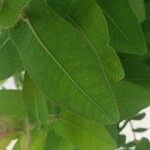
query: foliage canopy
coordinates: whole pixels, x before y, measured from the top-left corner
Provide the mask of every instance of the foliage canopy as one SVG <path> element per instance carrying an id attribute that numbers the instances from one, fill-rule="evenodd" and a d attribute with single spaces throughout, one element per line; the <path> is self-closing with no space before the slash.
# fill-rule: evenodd
<path id="1" fill-rule="evenodd" d="M 142 110 L 150 105 L 150 4 L 150 0 L 64 0 L 0 0 L 0 80 L 2 85 L 9 77 L 13 77 L 16 86 L 16 90 L 8 90 L 3 87 L 0 91 L 0 149 L 4 149 L 12 139 L 18 139 L 13 150 L 114 150 L 121 147 L 129 150 L 132 146 L 137 150 L 146 150 L 150 149 L 150 141 L 145 138 L 139 141 L 135 138 L 132 142 L 126 143 L 126 136 L 119 133 L 129 124 L 132 126 L 132 120 L 140 121 L 145 117 L 145 113 L 138 113 Z M 133 136 L 137 132 L 145 132 L 147 128 L 132 128 Z M 118 124 L 124 120 L 122 127 Z"/>

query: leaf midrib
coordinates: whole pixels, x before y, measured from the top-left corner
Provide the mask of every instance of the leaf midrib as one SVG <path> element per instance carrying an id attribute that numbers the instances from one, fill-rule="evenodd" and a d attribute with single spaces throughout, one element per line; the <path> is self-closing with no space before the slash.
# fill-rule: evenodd
<path id="1" fill-rule="evenodd" d="M 54 61 L 62 70 L 73 83 L 89 100 L 95 105 L 98 110 L 100 109 L 101 111 L 113 121 L 112 119 L 113 117 L 111 116 L 106 112 L 93 100 L 91 100 L 93 99 L 89 97 L 88 94 L 85 93 L 83 89 L 80 88 L 77 84 L 71 77 L 67 72 L 57 60 L 53 55 L 43 43 L 36 32 L 34 28 L 29 20 L 29 18 L 27 19 L 23 19 L 23 20 L 28 26 L 36 38 L 39 43 L 43 48 L 45 51 Z"/>
<path id="2" fill-rule="evenodd" d="M 88 44 L 89 44 L 91 48 L 94 52 L 98 58 L 98 60 L 100 64 L 101 67 L 102 65 L 101 66 L 101 61 L 105 64 L 108 64 L 106 63 L 105 63 L 104 58 L 103 60 L 98 51 L 92 43 L 88 36 L 84 31 L 82 28 L 71 16 L 67 15 L 65 16 L 69 18 L 67 19 L 71 19 L 69 20 L 71 21 L 79 28 L 79 32 L 81 32 L 82 36 L 85 37 L 88 42 Z M 101 72 L 102 70 L 102 74 L 103 74 L 106 81 L 107 82 L 110 89 L 112 91 L 113 91 L 107 76 L 102 66 Z M 112 92 L 111 93 L 112 95 L 115 100 L 115 98 L 114 93 Z"/>

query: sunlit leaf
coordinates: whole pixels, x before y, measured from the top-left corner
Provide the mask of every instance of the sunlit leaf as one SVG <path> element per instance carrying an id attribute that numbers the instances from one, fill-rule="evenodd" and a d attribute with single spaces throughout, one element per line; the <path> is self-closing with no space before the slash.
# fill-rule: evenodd
<path id="1" fill-rule="evenodd" d="M 136 121 L 141 120 L 145 117 L 145 115 L 147 114 L 143 113 L 140 113 L 138 114 L 131 119 L 134 120 L 138 120 Z"/>
<path id="2" fill-rule="evenodd" d="M 92 150 L 90 149 L 99 150 L 111 150 L 115 149 L 116 145 L 113 139 L 106 129 L 103 125 L 93 123 L 87 120 L 82 119 L 79 117 L 77 117 L 68 113 L 64 113 L 61 118 L 60 121 L 54 123 L 54 127 L 58 135 L 60 135 L 72 142 L 75 146 L 81 150 Z"/>

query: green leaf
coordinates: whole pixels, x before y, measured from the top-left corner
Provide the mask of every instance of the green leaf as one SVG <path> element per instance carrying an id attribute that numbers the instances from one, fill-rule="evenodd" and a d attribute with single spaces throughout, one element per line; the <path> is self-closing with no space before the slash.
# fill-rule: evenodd
<path id="1" fill-rule="evenodd" d="M 0 0 L 0 27 L 4 28 L 8 28 L 14 25 L 18 20 L 25 5 L 27 5 L 27 3 L 31 0 Z"/>
<path id="2" fill-rule="evenodd" d="M 132 130 L 135 132 L 144 132 L 148 130 L 149 129 L 143 128 L 137 128 Z"/>
<path id="3" fill-rule="evenodd" d="M 51 8 L 56 11 L 59 15 L 64 17 L 68 22 L 74 25 L 76 29 L 80 32 L 87 41 L 91 47 L 97 54 L 107 75 L 111 81 L 116 81 L 122 79 L 124 76 L 124 72 L 120 62 L 116 54 L 115 55 L 115 50 L 111 48 L 108 44 L 109 40 L 106 21 L 100 9 L 94 0 L 76 0 L 78 1 L 70 0 L 63 0 L 65 1 L 59 0 L 48 0 L 48 3 Z"/>
<path id="4" fill-rule="evenodd" d="M 124 145 L 126 140 L 126 136 L 124 135 L 119 135 L 118 138 L 118 142 L 117 142 L 118 144 L 118 148 L 123 146 Z"/>
<path id="5" fill-rule="evenodd" d="M 105 74 L 97 56 L 93 50 L 87 42 L 78 31 L 65 21 L 57 15 L 54 11 L 49 8 L 41 1 L 33 0 L 31 4 L 30 10 L 28 10 L 28 19 L 24 19 L 26 23 L 20 22 L 11 32 L 11 36 L 14 42 L 17 47 L 23 63 L 25 68 L 29 74 L 32 79 L 44 93 L 47 97 L 65 110 L 69 111 L 82 117 L 106 124 L 110 124 L 118 122 L 118 112 L 114 96 L 110 85 Z"/>
<path id="6" fill-rule="evenodd" d="M 21 119 L 25 117 L 26 116 L 26 112 L 23 102 L 22 98 L 22 94 L 21 91 L 13 90 L 0 90 L 0 115 L 3 116 L 10 116 L 20 119 L 21 117 Z"/>
<path id="7" fill-rule="evenodd" d="M 146 19 L 145 8 L 144 0 L 129 0 L 131 6 L 139 21 L 140 22 L 142 22 Z"/>
<path id="8" fill-rule="evenodd" d="M 59 121 L 55 122 L 54 123 L 54 127 L 58 135 L 62 136 L 73 143 L 75 146 L 81 150 L 92 150 L 90 149 L 97 150 L 112 150 L 116 148 L 116 144 L 113 139 L 108 132 L 104 126 L 100 124 L 96 124 L 87 120 L 81 119 L 81 118 L 68 113 L 63 113 Z"/>
<path id="9" fill-rule="evenodd" d="M 139 112 L 140 111 L 150 105 L 150 90 L 136 84 L 128 81 L 121 81 L 116 83 L 112 86 L 116 97 L 118 106 L 119 108 L 121 120 L 128 119 L 129 119 Z"/>
<path id="10" fill-rule="evenodd" d="M 129 81 L 133 82 L 142 86 L 146 88 L 150 89 L 150 65 L 137 61 L 129 60 L 125 60 L 122 62 L 125 70 L 126 75 L 125 79 Z"/>
<path id="11" fill-rule="evenodd" d="M 97 1 L 106 17 L 107 18 L 108 28 L 110 36 L 110 45 L 120 52 L 132 54 L 142 55 L 146 54 L 147 50 L 145 43 L 143 34 L 139 23 L 129 4 L 128 0 L 97 0 Z"/>
<path id="12" fill-rule="evenodd" d="M 53 131 L 49 131 L 46 139 L 46 142 L 44 150 L 49 150 L 51 148 L 53 150 L 74 150 L 74 146 L 65 139 L 64 139 L 61 137 L 57 136 L 55 132 Z"/>
<path id="13" fill-rule="evenodd" d="M 136 121 L 142 120 L 145 116 L 147 114 L 143 113 L 139 113 L 141 114 L 138 114 L 131 119 L 134 120 L 138 120 Z"/>
<path id="14" fill-rule="evenodd" d="M 43 150 L 45 145 L 46 138 L 47 134 L 44 130 L 40 129 L 42 130 L 37 131 L 31 135 L 31 140 L 29 148 L 31 150 Z"/>
<path id="15" fill-rule="evenodd" d="M 133 142 L 126 143 L 122 146 L 124 147 L 129 148 L 131 147 L 135 147 L 136 144 L 135 141 L 131 141 Z M 128 149 L 127 148 L 127 150 L 128 150 Z"/>
<path id="16" fill-rule="evenodd" d="M 150 51 L 150 27 L 149 29 L 150 25 L 150 19 L 148 19 L 142 23 L 142 28 L 145 38 L 146 43 L 149 51 Z"/>
<path id="17" fill-rule="evenodd" d="M 18 54 L 16 50 L 16 48 L 12 42 L 11 42 L 9 37 L 8 36 L 7 31 L 5 31 L 1 29 L 0 30 L 0 80 L 3 80 L 9 77 L 14 74 L 16 70 L 20 68 L 21 61 L 20 60 Z"/>
<path id="18" fill-rule="evenodd" d="M 118 133 L 117 124 L 113 125 L 105 126 L 105 127 L 116 142 L 118 139 Z"/>
<path id="19" fill-rule="evenodd" d="M 145 2 L 146 13 L 146 17 L 149 18 L 150 16 L 150 1 L 148 0 L 144 0 Z"/>
<path id="20" fill-rule="evenodd" d="M 144 138 L 142 139 L 140 140 L 142 141 L 139 141 L 136 147 L 136 150 L 146 150 L 150 149 L 150 141 L 148 139 Z"/>
<path id="21" fill-rule="evenodd" d="M 23 98 L 28 114 L 29 119 L 31 123 L 34 123 L 38 125 L 39 126 L 46 126 L 48 118 L 48 110 L 47 106 L 46 99 L 45 95 L 35 86 L 33 82 L 27 74 L 26 73 L 25 78 L 23 90 Z"/>

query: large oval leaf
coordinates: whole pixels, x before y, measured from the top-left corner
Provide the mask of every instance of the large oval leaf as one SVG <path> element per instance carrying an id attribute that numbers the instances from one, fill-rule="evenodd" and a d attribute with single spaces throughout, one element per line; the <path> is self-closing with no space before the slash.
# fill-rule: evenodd
<path id="1" fill-rule="evenodd" d="M 91 47 L 78 31 L 65 21 L 60 18 L 54 11 L 47 7 L 45 3 L 37 0 L 33 0 L 30 8 L 28 11 L 28 19 L 24 19 L 25 23 L 21 22 L 11 32 L 11 36 L 14 42 L 17 47 L 23 63 L 25 67 L 32 79 L 45 94 L 52 100 L 64 109 L 82 117 L 96 121 L 100 121 L 106 124 L 110 123 L 114 123 L 118 121 L 118 114 L 117 107 L 115 102 L 115 98 L 110 85 L 97 56 Z"/>

